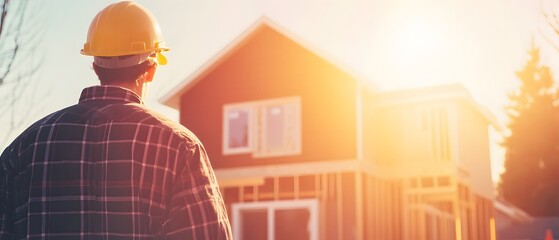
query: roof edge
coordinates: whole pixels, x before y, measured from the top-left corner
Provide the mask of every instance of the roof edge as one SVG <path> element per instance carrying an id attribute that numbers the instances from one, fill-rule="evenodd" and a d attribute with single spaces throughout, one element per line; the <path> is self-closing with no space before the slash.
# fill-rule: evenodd
<path id="1" fill-rule="evenodd" d="M 194 72 L 187 77 L 166 94 L 159 98 L 159 102 L 172 108 L 179 109 L 180 105 L 180 96 L 189 90 L 200 80 L 203 75 L 207 73 L 212 69 L 238 46 L 255 32 L 259 28 L 265 25 L 276 31 L 282 35 L 326 61 L 333 65 L 357 80 L 358 83 L 370 89 L 376 90 L 377 86 L 371 81 L 367 81 L 367 78 L 357 73 L 347 65 L 340 62 L 329 56 L 309 43 L 303 40 L 281 27 L 269 18 L 266 16 L 261 16 L 258 20 L 229 43 L 216 54 L 203 64 Z"/>
<path id="2" fill-rule="evenodd" d="M 187 92 L 191 87 L 197 83 L 196 79 L 205 74 L 210 70 L 226 56 L 231 53 L 231 51 L 245 40 L 252 34 L 261 26 L 270 22 L 267 17 L 261 17 L 254 23 L 242 32 L 224 47 L 220 50 L 212 57 L 200 66 L 192 73 L 166 94 L 159 98 L 159 102 L 165 105 L 175 109 L 179 109 L 180 101 L 179 97 L 185 92 Z"/>
<path id="3" fill-rule="evenodd" d="M 518 221 L 525 222 L 530 222 L 534 220 L 534 218 L 527 213 L 521 209 L 509 203 L 499 200 L 495 200 L 494 203 L 495 209 Z"/>
<path id="4" fill-rule="evenodd" d="M 461 83 L 453 83 L 451 84 L 435 85 L 419 88 L 413 88 L 400 90 L 384 91 L 379 93 L 379 98 L 376 104 L 378 106 L 385 106 L 421 102 L 434 100 L 457 99 L 462 99 L 469 103 L 478 113 L 482 115 L 493 128 L 499 132 L 502 132 L 504 128 L 498 121 L 496 117 L 486 108 L 475 101 L 468 90 Z"/>

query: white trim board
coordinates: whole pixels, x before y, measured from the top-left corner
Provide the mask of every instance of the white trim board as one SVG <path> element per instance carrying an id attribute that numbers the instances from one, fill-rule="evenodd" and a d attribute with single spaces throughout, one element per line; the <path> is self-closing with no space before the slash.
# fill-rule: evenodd
<path id="1" fill-rule="evenodd" d="M 214 171 L 217 178 L 220 183 L 235 179 L 255 179 L 269 177 L 294 176 L 297 175 L 308 175 L 329 173 L 350 172 L 366 172 L 377 176 L 384 175 L 368 161 L 357 161 L 357 159 L 346 159 L 344 160 L 336 160 L 316 162 L 308 162 L 259 166 L 241 167 L 221 169 L 215 169 Z"/>

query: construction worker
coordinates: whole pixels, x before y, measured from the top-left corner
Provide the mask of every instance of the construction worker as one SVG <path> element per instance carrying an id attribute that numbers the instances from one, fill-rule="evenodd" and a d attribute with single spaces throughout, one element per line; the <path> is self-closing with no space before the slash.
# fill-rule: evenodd
<path id="1" fill-rule="evenodd" d="M 232 238 L 231 229 L 225 207 L 210 162 L 202 144 L 195 135 L 185 128 L 146 108 L 142 101 L 148 83 L 152 81 L 158 65 L 164 65 L 167 61 L 161 53 L 170 50 L 164 46 L 158 23 L 148 10 L 134 2 L 124 1 L 107 6 L 96 15 L 90 26 L 86 42 L 80 53 L 93 57 L 93 68 L 102 84 L 84 89 L 77 104 L 51 114 L 32 125 L 4 150 L 0 158 L 0 239 L 228 239 Z"/>

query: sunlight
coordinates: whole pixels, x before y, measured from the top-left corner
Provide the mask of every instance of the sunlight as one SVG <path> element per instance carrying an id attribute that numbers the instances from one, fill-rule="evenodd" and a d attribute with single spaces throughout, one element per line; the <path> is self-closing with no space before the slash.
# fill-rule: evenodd
<path id="1" fill-rule="evenodd" d="M 450 49 L 449 48 L 449 33 L 444 31 L 443 26 L 439 23 L 423 16 L 423 17 L 410 18 L 397 24 L 394 28 L 393 36 L 391 36 L 390 47 L 391 51 L 388 59 L 393 68 L 397 69 L 401 83 L 404 87 L 411 87 L 437 84 L 442 82 L 444 77 L 443 72 L 448 71 Z"/>
<path id="2" fill-rule="evenodd" d="M 482 89 L 478 91 L 474 91 L 473 95 L 484 94 L 492 98 L 488 85 L 493 84 L 504 77 L 495 75 L 505 67 L 509 66 L 510 53 L 501 50 L 508 42 L 505 32 L 498 29 L 502 22 L 497 16 L 482 11 L 476 19 L 468 15 L 469 10 L 476 9 L 476 4 L 472 3 L 453 1 L 439 1 L 431 0 L 421 1 L 397 0 L 386 6 L 383 10 L 378 25 L 376 37 L 371 48 L 371 56 L 380 59 L 369 62 L 373 66 L 367 71 L 379 81 L 382 88 L 389 89 L 411 88 L 453 83 L 460 83 L 470 89 Z"/>
<path id="3" fill-rule="evenodd" d="M 423 63 L 435 60 L 433 57 L 444 54 L 445 50 L 445 41 L 443 33 L 434 25 L 426 21 L 416 21 L 412 22 L 408 22 L 397 31 L 395 40 L 393 46 L 394 53 L 391 57 L 393 62 L 401 67 L 408 67 L 411 65 Z"/>
<path id="4" fill-rule="evenodd" d="M 490 34 L 486 33 L 480 34 L 484 29 L 479 19 L 463 20 L 467 16 L 464 10 L 470 8 L 465 3 L 433 1 L 429 0 L 418 2 L 403 0 L 393 2 L 385 8 L 378 24 L 378 34 L 375 40 L 372 55 L 383 59 L 373 63 L 377 68 L 369 70 L 379 79 L 383 79 L 382 88 L 389 89 L 410 88 L 461 82 L 468 87 L 480 78 L 480 60 L 487 59 L 485 42 L 479 41 Z"/>
<path id="5" fill-rule="evenodd" d="M 527 24 L 528 17 L 513 21 L 507 20 L 507 13 L 494 4 L 480 1 L 445 1 L 427 0 L 423 1 L 395 0 L 386 5 L 382 12 L 378 26 L 378 33 L 372 44 L 371 56 L 379 59 L 370 62 L 373 67 L 366 69 L 384 90 L 405 89 L 443 84 L 460 83 L 470 90 L 473 97 L 491 110 L 500 123 L 508 116 L 502 111 L 507 101 L 506 92 L 514 89 L 516 82 L 515 72 L 519 66 L 519 61 L 525 52 L 522 48 L 530 46 L 529 31 L 522 34 L 514 33 L 518 29 L 526 28 L 521 24 Z M 496 132 L 491 137 L 492 178 L 496 182 L 503 171 L 504 151 L 498 144 L 500 133 Z M 470 15 L 471 11 L 479 11 L 475 18 Z"/>

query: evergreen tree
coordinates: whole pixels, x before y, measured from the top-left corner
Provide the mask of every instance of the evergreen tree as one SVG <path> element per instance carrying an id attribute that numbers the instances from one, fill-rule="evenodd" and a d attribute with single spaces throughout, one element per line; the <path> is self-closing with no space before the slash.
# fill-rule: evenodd
<path id="1" fill-rule="evenodd" d="M 514 204 L 534 216 L 559 216 L 559 113 L 557 105 L 557 93 L 549 67 L 540 64 L 540 54 L 538 48 L 533 45 L 528 52 L 530 57 L 523 69 L 517 71 L 516 75 L 520 81 L 520 89 L 508 95 L 512 104 L 507 107 L 507 113 L 510 120 L 508 127 L 510 131 L 503 141 L 503 145 L 506 149 L 505 171 L 501 176 L 500 193 L 504 199 Z"/>

